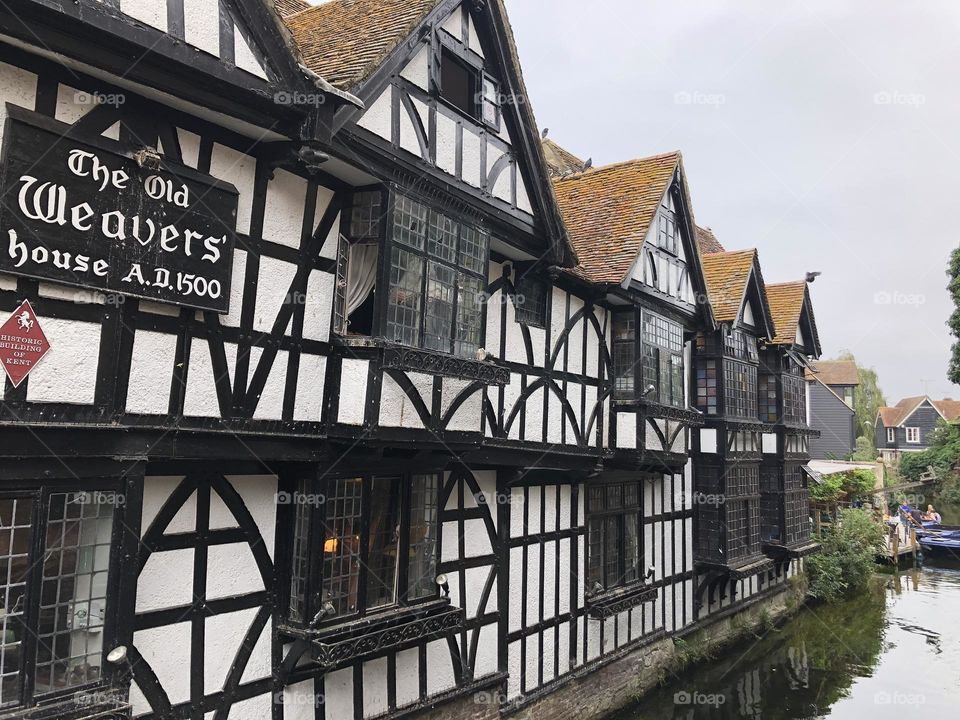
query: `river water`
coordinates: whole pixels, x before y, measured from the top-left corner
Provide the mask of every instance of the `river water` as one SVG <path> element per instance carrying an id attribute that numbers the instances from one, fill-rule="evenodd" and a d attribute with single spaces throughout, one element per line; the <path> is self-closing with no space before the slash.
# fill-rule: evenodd
<path id="1" fill-rule="evenodd" d="M 918 568 L 891 574 L 878 573 L 874 589 L 849 602 L 804 608 L 783 627 L 724 651 L 721 656 L 670 680 L 665 686 L 617 716 L 614 720 L 663 720 L 738 719 L 791 720 L 825 718 L 840 720 L 907 720 L 915 717 L 960 718 L 960 561 L 932 560 Z"/>

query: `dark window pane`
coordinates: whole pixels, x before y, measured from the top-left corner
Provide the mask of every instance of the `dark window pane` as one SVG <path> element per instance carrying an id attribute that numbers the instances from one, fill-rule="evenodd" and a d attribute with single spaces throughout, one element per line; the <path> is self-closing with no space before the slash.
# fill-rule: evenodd
<path id="1" fill-rule="evenodd" d="M 395 204 L 394 223 L 394 240 L 418 249 L 423 250 L 427 232 L 428 210 L 424 205 L 404 196 L 397 196 Z"/>
<path id="2" fill-rule="evenodd" d="M 474 89 L 475 83 L 475 73 L 444 48 L 441 59 L 441 73 L 440 86 L 441 96 L 448 102 L 469 117 L 475 117 Z"/>
<path id="3" fill-rule="evenodd" d="M 454 263 L 456 259 L 458 226 L 453 220 L 435 211 L 431 211 L 428 241 L 428 254 L 441 259 L 449 263 Z"/>
<path id="4" fill-rule="evenodd" d="M 394 247 L 391 253 L 391 279 L 388 306 L 386 336 L 391 340 L 410 346 L 418 346 L 420 333 L 423 261 L 420 257 L 409 251 Z"/>
<path id="5" fill-rule="evenodd" d="M 26 498 L 2 498 L 0 502 L 0 601 L 3 611 L 0 617 L 0 630 L 3 634 L 0 640 L 0 706 L 17 701 L 21 679 L 22 643 L 24 636 L 23 617 L 25 609 L 26 578 L 30 563 L 27 550 L 15 550 L 15 548 L 29 548 L 32 534 L 31 525 L 34 502 Z"/>
<path id="6" fill-rule="evenodd" d="M 331 601 L 338 615 L 349 615 L 358 611 L 358 592 L 360 561 L 361 508 L 362 502 L 362 479 L 358 478 L 330 480 L 325 504 L 326 516 L 324 525 L 322 601 Z"/>
<path id="7" fill-rule="evenodd" d="M 84 492 L 51 494 L 46 532 L 42 577 L 45 585 L 56 583 L 56 591 L 43 595 L 38 624 L 38 646 L 44 648 L 44 653 L 38 655 L 35 677 L 37 693 L 51 692 L 99 680 L 101 670 L 109 567 L 114 511 L 117 503 L 115 494 L 107 492 Z"/>
<path id="8" fill-rule="evenodd" d="M 443 352 L 451 352 L 453 328 L 454 298 L 456 287 L 456 271 L 450 267 L 429 261 L 428 266 L 425 323 L 424 347 Z"/>
<path id="9" fill-rule="evenodd" d="M 396 602 L 396 584 L 399 555 L 400 511 L 400 478 L 372 478 L 370 494 L 370 519 L 367 562 L 367 609 L 390 605 Z"/>
<path id="10" fill-rule="evenodd" d="M 541 328 L 545 327 L 546 319 L 546 308 L 549 285 L 538 277 L 528 273 L 520 276 L 517 281 L 515 304 L 516 308 L 515 315 L 516 322 Z"/>
<path id="11" fill-rule="evenodd" d="M 458 298 L 456 340 L 455 354 L 461 357 L 473 357 L 480 346 L 482 335 L 482 318 L 483 284 L 481 279 L 460 272 L 458 276 L 459 293 Z"/>
<path id="12" fill-rule="evenodd" d="M 301 497 L 295 506 L 295 510 L 290 591 L 290 616 L 293 621 L 303 622 L 310 619 L 305 617 L 309 561 L 309 537 L 310 521 L 313 505 L 305 501 L 310 488 L 306 482 L 300 482 L 297 491 Z"/>
<path id="13" fill-rule="evenodd" d="M 410 509 L 410 539 L 408 577 L 408 597 L 413 600 L 429 597 L 436 593 L 436 554 L 438 527 L 439 474 L 413 476 L 412 481 Z"/>

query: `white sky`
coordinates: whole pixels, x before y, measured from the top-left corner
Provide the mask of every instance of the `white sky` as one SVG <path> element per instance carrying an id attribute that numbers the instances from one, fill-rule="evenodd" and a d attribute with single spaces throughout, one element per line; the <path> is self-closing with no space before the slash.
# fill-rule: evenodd
<path id="1" fill-rule="evenodd" d="M 960 397 L 960 390 L 945 379 L 951 337 L 944 324 L 952 308 L 946 289 L 945 267 L 950 250 L 959 244 L 951 222 L 960 181 L 960 1 L 845 0 L 784 3 L 754 0 L 600 0 L 506 0 L 539 126 L 549 128 L 551 138 L 598 165 L 675 149 L 682 149 L 697 223 L 711 227 L 728 249 L 758 248 L 766 282 L 801 279 L 807 269 L 824 272 L 811 287 L 825 358 L 849 348 L 863 364 L 875 367 L 889 402 L 911 394 Z"/>

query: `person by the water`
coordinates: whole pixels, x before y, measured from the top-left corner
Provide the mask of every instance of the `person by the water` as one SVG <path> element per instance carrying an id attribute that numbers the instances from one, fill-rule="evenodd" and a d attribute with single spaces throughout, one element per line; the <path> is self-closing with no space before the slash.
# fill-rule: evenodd
<path id="1" fill-rule="evenodd" d="M 940 513 L 936 511 L 936 510 L 932 504 L 928 504 L 926 512 L 922 514 L 922 519 L 927 522 L 934 522 L 938 524 L 942 524 L 942 517 Z"/>

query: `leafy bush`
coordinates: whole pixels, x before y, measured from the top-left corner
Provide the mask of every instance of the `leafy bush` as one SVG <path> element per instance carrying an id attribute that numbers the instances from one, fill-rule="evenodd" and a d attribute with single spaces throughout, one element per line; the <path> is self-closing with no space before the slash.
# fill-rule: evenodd
<path id="1" fill-rule="evenodd" d="M 843 509 L 840 515 L 839 522 L 823 533 L 821 552 L 808 558 L 806 562 L 806 569 L 809 579 L 808 593 L 811 597 L 830 602 L 855 595 L 866 587 L 873 572 L 875 559 L 884 548 L 884 527 L 868 511 L 861 509 Z"/>
<path id="2" fill-rule="evenodd" d="M 809 492 L 811 500 L 818 502 L 836 502 L 844 498 L 849 500 L 866 498 L 873 493 L 876 477 L 874 472 L 864 469 L 856 469 L 841 473 L 836 473 L 824 476 L 821 483 L 811 485 Z"/>
<path id="3" fill-rule="evenodd" d="M 856 462 L 873 462 L 877 460 L 878 452 L 875 446 L 872 437 L 866 435 L 862 435 L 856 438 L 855 449 L 849 459 Z"/>
<path id="4" fill-rule="evenodd" d="M 928 468 L 932 466 L 939 479 L 944 480 L 949 477 L 960 462 L 960 425 L 946 423 L 941 421 L 931 436 L 930 446 L 929 450 L 913 453 L 904 453 L 900 461 L 900 473 L 905 481 L 917 481 Z"/>

